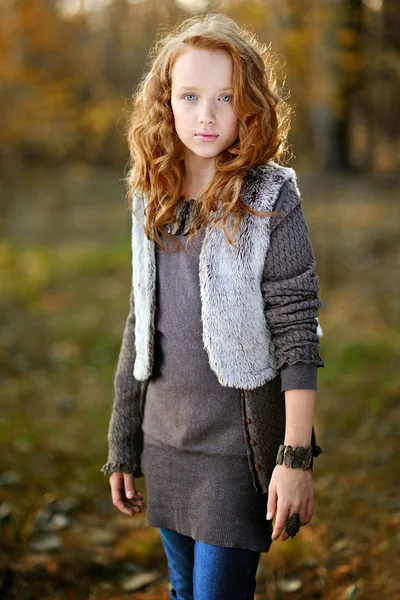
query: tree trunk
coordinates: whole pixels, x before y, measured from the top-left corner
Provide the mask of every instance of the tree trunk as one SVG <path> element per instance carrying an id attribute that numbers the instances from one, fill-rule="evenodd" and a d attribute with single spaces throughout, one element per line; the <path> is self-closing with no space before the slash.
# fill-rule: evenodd
<path id="1" fill-rule="evenodd" d="M 314 0 L 313 6 L 312 43 L 312 73 L 311 98 L 314 138 L 317 160 L 321 168 L 332 171 L 351 169 L 350 149 L 351 143 L 351 103 L 353 94 L 359 88 L 361 79 L 362 55 L 360 38 L 361 28 L 361 0 Z"/>

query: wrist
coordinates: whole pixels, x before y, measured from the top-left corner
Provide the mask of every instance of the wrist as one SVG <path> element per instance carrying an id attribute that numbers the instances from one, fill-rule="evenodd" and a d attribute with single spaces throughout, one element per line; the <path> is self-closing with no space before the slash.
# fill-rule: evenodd
<path id="1" fill-rule="evenodd" d="M 311 434 L 308 436 L 288 436 L 284 438 L 284 445 L 289 445 L 293 447 L 303 446 L 304 447 L 310 447 L 312 438 Z"/>

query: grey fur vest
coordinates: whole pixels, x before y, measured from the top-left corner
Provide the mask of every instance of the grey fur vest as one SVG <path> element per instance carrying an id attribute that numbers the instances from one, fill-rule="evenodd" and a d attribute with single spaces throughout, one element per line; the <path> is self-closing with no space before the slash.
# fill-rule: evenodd
<path id="1" fill-rule="evenodd" d="M 206 230 L 199 258 L 199 274 L 202 308 L 203 342 L 209 357 L 210 366 L 223 386 L 245 389 L 254 389 L 275 378 L 278 374 L 271 335 L 264 313 L 264 302 L 261 290 L 262 273 L 270 240 L 270 217 L 258 217 L 245 212 L 233 247 L 226 240 L 224 231 L 209 224 Z M 154 356 L 154 329 L 156 273 L 155 242 L 147 239 L 143 230 L 144 217 L 142 197 L 137 192 L 133 199 L 134 212 L 132 232 L 133 276 L 136 358 L 134 363 L 133 376 L 139 381 L 145 381 L 151 376 Z M 258 211 L 272 211 L 282 186 L 286 180 L 292 179 L 296 186 L 295 170 L 270 163 L 252 169 L 242 191 L 242 199 L 250 207 Z M 322 331 L 318 325 L 318 335 L 322 335 Z"/>

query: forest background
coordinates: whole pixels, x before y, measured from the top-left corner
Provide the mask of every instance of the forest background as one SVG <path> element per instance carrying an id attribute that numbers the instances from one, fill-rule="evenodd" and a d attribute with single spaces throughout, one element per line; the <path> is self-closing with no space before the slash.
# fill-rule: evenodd
<path id="1" fill-rule="evenodd" d="M 130 519 L 112 505 L 108 480 L 99 472 L 107 454 L 107 430 L 112 402 L 112 385 L 128 304 L 130 284 L 130 220 L 124 199 L 123 179 L 128 155 L 125 130 L 132 92 L 144 69 L 147 54 L 158 27 L 171 28 L 178 19 L 203 11 L 225 13 L 251 28 L 276 53 L 278 71 L 296 109 L 290 136 L 293 156 L 288 165 L 296 169 L 321 285 L 321 352 L 327 367 L 319 370 L 315 428 L 325 453 L 314 462 L 315 514 L 295 539 L 274 543 L 269 553 L 262 556 L 257 578 L 256 599 L 388 599 L 400 598 L 400 500 L 398 466 L 400 422 L 400 367 L 399 220 L 400 114 L 400 6 L 397 0 L 178 0 L 2 0 L 0 7 L 0 266 L 1 272 L 0 321 L 0 594 L 1 598 L 36 599 L 168 598 L 168 572 L 157 529 L 147 527 L 145 513 Z M 145 495 L 145 479 L 140 479 L 137 487 Z"/>

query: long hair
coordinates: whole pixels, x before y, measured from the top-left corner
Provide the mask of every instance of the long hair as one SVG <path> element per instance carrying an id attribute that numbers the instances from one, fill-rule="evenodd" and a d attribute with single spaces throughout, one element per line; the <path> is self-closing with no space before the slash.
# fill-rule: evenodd
<path id="1" fill-rule="evenodd" d="M 254 211 L 242 201 L 240 195 L 248 169 L 272 160 L 280 161 L 287 151 L 287 135 L 290 128 L 291 109 L 278 89 L 276 76 L 269 47 L 259 42 L 253 34 L 226 15 L 209 13 L 204 16 L 194 16 L 177 23 L 170 32 L 157 35 L 148 56 L 149 68 L 137 85 L 133 95 L 133 109 L 128 119 L 127 137 L 130 155 L 128 176 L 126 177 L 128 206 L 133 212 L 132 197 L 136 189 L 148 196 L 144 227 L 147 239 L 152 236 L 156 243 L 165 248 L 161 236 L 168 235 L 161 229 L 165 224 L 173 222 L 175 209 L 182 192 L 184 180 L 184 147 L 175 130 L 171 101 L 171 75 L 174 64 L 178 57 L 190 48 L 229 52 L 233 62 L 233 109 L 238 118 L 238 137 L 232 145 L 215 157 L 215 173 L 207 186 L 195 201 L 195 218 L 191 218 L 188 242 L 200 227 L 209 223 L 212 211 L 216 210 L 217 198 L 221 203 L 221 215 L 212 221 L 215 226 L 224 227 L 225 234 L 230 244 L 239 229 L 243 211 L 259 216 L 274 216 L 279 213 Z M 232 238 L 226 228 L 228 218 L 234 224 Z"/>

